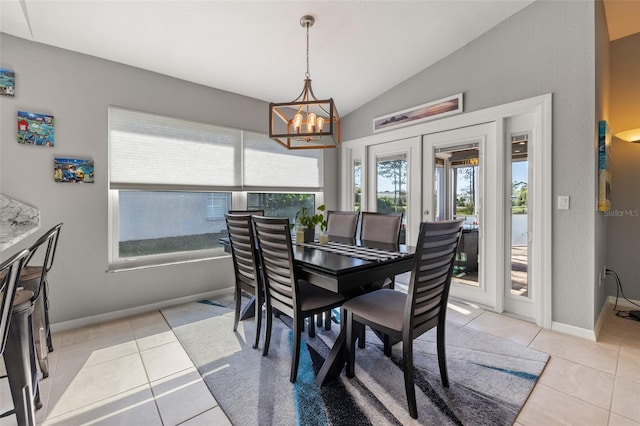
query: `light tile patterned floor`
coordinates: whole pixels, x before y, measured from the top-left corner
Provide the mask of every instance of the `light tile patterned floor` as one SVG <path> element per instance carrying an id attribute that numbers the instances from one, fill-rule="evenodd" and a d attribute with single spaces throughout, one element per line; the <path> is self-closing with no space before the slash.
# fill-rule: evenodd
<path id="1" fill-rule="evenodd" d="M 151 313 L 53 335 L 55 351 L 50 354 L 50 377 L 41 381 L 41 394 L 44 405 L 36 414 L 40 425 L 77 425 L 91 423 L 130 425 L 219 425 L 230 424 L 159 312 Z M 609 311 L 597 343 L 539 328 L 529 323 L 478 309 L 466 304 L 451 302 L 447 318 L 459 324 L 548 353 L 552 358 L 517 420 L 517 425 L 640 425 L 640 323 L 619 318 Z M 12 406 L 6 378 L 0 381 L 0 410 L 4 411 Z M 0 426 L 15 425 L 15 416 L 0 419 Z"/>

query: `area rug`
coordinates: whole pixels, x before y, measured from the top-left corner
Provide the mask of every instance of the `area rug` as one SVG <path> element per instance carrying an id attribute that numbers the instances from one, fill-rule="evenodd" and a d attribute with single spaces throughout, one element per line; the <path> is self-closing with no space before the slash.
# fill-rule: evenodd
<path id="1" fill-rule="evenodd" d="M 356 377 L 348 380 L 343 371 L 340 377 L 321 387 L 316 386 L 314 379 L 339 331 L 339 325 L 334 323 L 331 331 L 317 330 L 314 339 L 305 334 L 296 384 L 289 383 L 292 341 L 291 321 L 283 316 L 274 320 L 269 355 L 263 358 L 264 322 L 259 349 L 253 349 L 254 320 L 241 321 L 237 332 L 232 332 L 234 314 L 230 297 L 185 304 L 161 310 L 162 314 L 193 361 L 220 406 L 234 425 L 506 425 L 512 425 L 548 361 L 547 354 L 452 323 L 447 323 L 446 346 L 450 385 L 448 389 L 442 387 L 436 354 L 435 329 L 415 340 L 414 357 L 419 419 L 413 420 L 408 413 L 401 362 L 401 344 L 394 345 L 391 359 L 383 355 L 381 340 L 367 330 L 366 347 L 356 351 Z"/>

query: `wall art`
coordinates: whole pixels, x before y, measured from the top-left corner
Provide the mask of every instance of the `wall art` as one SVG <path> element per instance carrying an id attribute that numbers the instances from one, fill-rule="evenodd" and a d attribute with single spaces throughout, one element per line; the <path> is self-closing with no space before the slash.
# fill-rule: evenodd
<path id="1" fill-rule="evenodd" d="M 598 131 L 598 211 L 604 212 L 611 209 L 611 177 L 610 166 L 611 144 L 611 135 L 609 127 L 606 121 L 603 120 L 599 122 Z"/>
<path id="2" fill-rule="evenodd" d="M 463 96 L 461 92 L 460 94 L 455 95 L 440 99 L 413 107 L 382 116 L 374 118 L 373 123 L 373 131 L 377 132 L 403 126 L 417 124 L 426 121 L 432 120 L 463 112 Z"/>
<path id="3" fill-rule="evenodd" d="M 54 158 L 54 178 L 56 182 L 73 183 L 94 183 L 94 164 L 93 160 L 87 159 L 65 158 Z"/>
<path id="4" fill-rule="evenodd" d="M 18 143 L 23 144 L 28 144 L 54 147 L 54 117 L 49 115 L 19 111 L 18 110 L 17 116 L 18 138 Z"/>
<path id="5" fill-rule="evenodd" d="M 0 95 L 15 96 L 15 71 L 3 68 L 0 68 Z"/>

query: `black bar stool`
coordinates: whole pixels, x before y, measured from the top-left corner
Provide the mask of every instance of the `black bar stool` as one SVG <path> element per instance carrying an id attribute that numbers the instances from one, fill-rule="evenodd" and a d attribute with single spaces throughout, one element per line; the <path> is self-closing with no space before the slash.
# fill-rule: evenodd
<path id="1" fill-rule="evenodd" d="M 29 250 L 22 250 L 0 265 L 0 353 L 3 357 L 5 364 L 14 406 L 14 410 L 0 415 L 0 417 L 15 413 L 19 425 L 35 425 L 35 409 L 41 407 L 38 389 L 38 376 L 31 318 L 33 310 L 33 291 L 17 291 L 19 275 Z"/>

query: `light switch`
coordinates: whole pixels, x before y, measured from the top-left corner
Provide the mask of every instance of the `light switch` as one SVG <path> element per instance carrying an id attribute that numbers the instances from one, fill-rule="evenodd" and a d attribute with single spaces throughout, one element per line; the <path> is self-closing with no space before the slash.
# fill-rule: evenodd
<path id="1" fill-rule="evenodd" d="M 568 196 L 558 196 L 557 199 L 557 209 L 562 210 L 568 210 L 569 208 L 569 201 L 570 197 Z"/>

